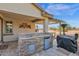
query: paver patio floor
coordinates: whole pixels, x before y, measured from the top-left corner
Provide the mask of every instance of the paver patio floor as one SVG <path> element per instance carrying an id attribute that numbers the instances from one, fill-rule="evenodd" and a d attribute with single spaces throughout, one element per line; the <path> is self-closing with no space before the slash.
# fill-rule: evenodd
<path id="1" fill-rule="evenodd" d="M 5 43 L 8 44 L 8 48 L 3 50 L 0 50 L 0 55 L 3 56 L 17 56 L 18 54 L 18 47 L 17 49 L 18 45 L 18 41 L 13 41 L 15 42 L 9 42 Z"/>
<path id="2" fill-rule="evenodd" d="M 75 54 L 72 53 L 67 51 L 67 50 L 61 48 L 57 48 L 56 45 L 56 40 L 54 40 L 53 43 L 53 47 L 47 50 L 46 50 L 36 53 L 33 55 L 31 56 L 78 56 L 79 54 L 79 49 L 78 47 L 78 52 Z M 9 42 L 8 45 L 9 45 L 7 49 L 1 50 L 0 51 L 0 55 L 3 56 L 18 56 L 19 55 L 18 48 L 18 42 L 16 41 L 14 42 Z"/>
<path id="3" fill-rule="evenodd" d="M 53 48 L 51 48 L 47 50 L 42 51 L 33 55 L 34 56 L 78 56 L 77 52 L 76 54 L 75 54 L 68 51 L 62 48 L 57 48 L 56 45 L 56 40 L 54 40 L 53 44 Z"/>

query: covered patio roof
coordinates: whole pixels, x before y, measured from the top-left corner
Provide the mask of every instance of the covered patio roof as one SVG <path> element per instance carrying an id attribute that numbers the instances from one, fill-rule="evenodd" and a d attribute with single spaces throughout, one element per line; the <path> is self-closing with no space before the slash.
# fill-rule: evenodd
<path id="1" fill-rule="evenodd" d="M 49 19 L 49 23 L 59 23 L 63 21 L 59 20 L 53 18 L 53 15 L 52 15 L 48 13 L 40 7 L 33 3 L 30 3 L 30 4 L 25 4 L 25 3 L 22 3 L 22 4 L 0 4 L 1 8 L 0 8 L 0 14 L 4 15 L 4 17 L 10 17 L 15 19 L 28 19 L 30 21 L 34 22 L 34 23 L 41 23 L 42 24 L 44 20 L 44 18 L 43 17 L 47 17 Z M 28 6 L 28 8 L 26 8 L 26 5 Z M 18 9 L 20 9 L 19 11 Z M 28 16 L 27 13 L 28 13 Z M 30 8 L 32 8 L 30 9 Z M 31 13 L 29 14 L 29 13 Z M 39 15 L 37 16 L 37 15 Z M 30 12 L 29 11 L 30 11 Z M 34 11 L 34 12 L 33 11 Z M 29 12 L 29 13 L 28 12 Z M 34 15 L 33 14 L 34 14 Z M 40 16 L 40 17 L 39 17 Z"/>
<path id="2" fill-rule="evenodd" d="M 37 4 L 33 3 L 32 4 L 42 12 L 41 15 L 45 17 L 48 17 L 49 19 L 49 24 L 55 24 L 60 23 L 64 23 L 64 21 L 62 20 L 56 19 L 52 17 L 55 15 L 52 15 L 47 12 L 39 6 Z M 34 22 L 40 24 L 42 24 L 44 21 L 44 19 L 37 19 L 32 22 Z"/>
<path id="3" fill-rule="evenodd" d="M 26 18 L 29 22 L 30 21 L 34 23 L 43 24 L 43 23 L 45 19 L 41 18 L 37 18 L 32 16 L 24 15 L 15 13 L 2 10 L 0 10 L 0 14 L 4 15 L 4 17 L 9 17 L 15 19 L 22 19 L 26 20 Z M 56 24 L 57 23 L 64 22 L 64 21 L 52 18 L 49 18 L 49 24 Z"/>
<path id="4" fill-rule="evenodd" d="M 52 18 L 50 19 L 49 20 L 49 24 L 55 24 L 60 23 L 64 23 L 64 21 Z M 44 23 L 44 19 L 36 19 L 31 22 L 33 22 L 37 24 L 43 24 Z"/>
<path id="5" fill-rule="evenodd" d="M 30 21 L 34 21 L 36 19 L 40 19 L 38 18 L 31 16 L 21 14 L 10 12 L 2 10 L 0 10 L 0 14 L 4 15 L 2 16 L 5 17 L 16 19 L 21 19 Z M 39 18 L 41 19 L 43 18 Z M 4 19 L 4 20 L 5 20 L 6 19 Z"/>

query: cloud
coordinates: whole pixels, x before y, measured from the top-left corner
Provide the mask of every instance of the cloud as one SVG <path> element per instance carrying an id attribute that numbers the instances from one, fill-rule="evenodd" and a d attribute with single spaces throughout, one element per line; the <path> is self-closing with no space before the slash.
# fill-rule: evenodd
<path id="1" fill-rule="evenodd" d="M 56 4 L 52 5 L 54 4 L 50 4 L 47 9 L 50 9 L 51 8 L 55 10 L 66 10 L 71 9 L 70 6 L 63 4 Z"/>
<path id="2" fill-rule="evenodd" d="M 72 9 L 68 6 L 63 4 L 55 4 L 57 5 L 53 6 L 54 9 L 59 10 L 65 10 Z"/>
<path id="3" fill-rule="evenodd" d="M 79 4 L 74 4 L 70 5 L 64 4 L 49 4 L 47 8 L 46 7 L 46 11 L 50 13 L 50 14 L 59 15 L 66 15 L 71 16 L 75 14 L 77 10 L 78 12 L 79 8 Z"/>

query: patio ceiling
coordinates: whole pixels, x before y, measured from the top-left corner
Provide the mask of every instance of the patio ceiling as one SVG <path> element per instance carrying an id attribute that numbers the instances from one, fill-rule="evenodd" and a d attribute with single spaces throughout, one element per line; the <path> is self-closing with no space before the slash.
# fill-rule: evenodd
<path id="1" fill-rule="evenodd" d="M 0 10 L 8 11 L 11 12 L 19 14 L 31 16 L 35 17 L 42 18 L 41 13 L 41 11 L 35 7 L 32 3 L 3 3 L 1 4 L 0 5 Z M 37 17 L 37 15 L 38 15 L 38 16 Z"/>
<path id="2" fill-rule="evenodd" d="M 13 18 L 14 20 L 19 19 L 23 20 L 21 19 L 26 20 L 33 22 L 34 23 L 43 24 L 44 20 L 45 19 L 40 18 L 40 19 L 32 16 L 24 15 L 11 12 L 0 10 L 0 15 L 1 13 L 4 17 Z M 49 18 L 49 22 L 50 24 L 62 22 L 63 21 L 59 20 L 53 18 Z"/>
<path id="3" fill-rule="evenodd" d="M 38 18 L 26 15 L 19 14 L 11 12 L 0 10 L 0 14 L 4 15 L 2 16 L 4 17 L 13 18 L 15 21 L 16 19 L 20 20 L 18 19 L 22 20 L 23 18 L 23 20 L 34 21 L 35 19 L 39 19 Z"/>

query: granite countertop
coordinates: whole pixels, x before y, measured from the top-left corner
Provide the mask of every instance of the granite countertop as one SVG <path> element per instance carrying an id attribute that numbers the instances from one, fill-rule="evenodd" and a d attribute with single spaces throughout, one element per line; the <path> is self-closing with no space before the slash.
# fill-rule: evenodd
<path id="1" fill-rule="evenodd" d="M 51 35 L 42 35 L 36 36 L 34 35 L 32 36 L 20 37 L 19 40 L 22 39 L 29 39 L 36 38 L 47 37 Z"/>

